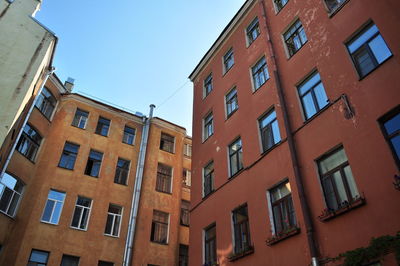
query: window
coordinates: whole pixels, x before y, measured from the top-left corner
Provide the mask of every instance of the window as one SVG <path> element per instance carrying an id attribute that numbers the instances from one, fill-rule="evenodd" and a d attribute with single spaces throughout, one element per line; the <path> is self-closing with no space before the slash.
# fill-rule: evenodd
<path id="1" fill-rule="evenodd" d="M 212 77 L 212 73 L 210 73 L 204 81 L 203 96 L 204 97 L 208 96 L 211 92 L 213 88 Z"/>
<path id="2" fill-rule="evenodd" d="M 274 146 L 275 144 L 279 143 L 281 139 L 275 110 L 272 110 L 261 118 L 259 121 L 261 139 L 262 143 L 263 151 L 264 152 L 268 150 Z"/>
<path id="3" fill-rule="evenodd" d="M 180 224 L 185 226 L 189 226 L 190 222 L 190 202 L 188 201 L 182 200 L 181 205 L 181 211 Z"/>
<path id="4" fill-rule="evenodd" d="M 203 169 L 203 175 L 204 173 L 203 180 L 203 195 L 204 197 L 208 195 L 212 192 L 214 191 L 214 164 L 212 160 L 211 162 L 206 165 Z"/>
<path id="5" fill-rule="evenodd" d="M 234 235 L 234 254 L 239 254 L 251 249 L 250 233 L 249 229 L 248 214 L 247 205 L 243 205 L 232 212 L 233 225 Z"/>
<path id="6" fill-rule="evenodd" d="M 179 266 L 186 266 L 190 265 L 188 263 L 189 250 L 189 246 L 180 244 L 179 247 Z"/>
<path id="7" fill-rule="evenodd" d="M 242 143 L 240 138 L 239 138 L 230 145 L 229 146 L 229 158 L 230 172 L 230 176 L 232 177 L 242 169 L 243 169 L 243 165 L 242 160 L 243 162 L 242 147 Z"/>
<path id="8" fill-rule="evenodd" d="M 114 183 L 125 185 L 127 184 L 127 180 L 129 172 L 130 162 L 130 161 L 119 158 L 118 159 L 115 176 L 114 181 Z"/>
<path id="9" fill-rule="evenodd" d="M 268 70 L 265 57 L 262 57 L 251 69 L 254 89 L 256 90 L 262 86 L 269 78 Z"/>
<path id="10" fill-rule="evenodd" d="M 184 168 L 183 171 L 183 184 L 190 187 L 191 185 L 191 171 L 189 170 Z"/>
<path id="11" fill-rule="evenodd" d="M 247 28 L 246 31 L 247 39 L 249 46 L 260 34 L 260 32 L 258 18 L 256 17 Z"/>
<path id="12" fill-rule="evenodd" d="M 289 53 L 289 57 L 293 56 L 307 41 L 307 38 L 304 29 L 300 20 L 297 20 L 289 29 L 289 30 L 284 33 L 284 38 L 288 53 Z"/>
<path id="13" fill-rule="evenodd" d="M 78 108 L 75 113 L 75 115 L 72 124 L 74 126 L 83 129 L 85 129 L 89 114 L 89 113 Z"/>
<path id="14" fill-rule="evenodd" d="M 118 238 L 119 234 L 120 226 L 122 218 L 122 207 L 113 204 L 109 204 L 107 219 L 105 230 L 105 235 L 113 236 Z"/>
<path id="15" fill-rule="evenodd" d="M 184 152 L 183 152 L 185 156 L 190 157 L 192 156 L 192 145 L 187 143 L 185 143 L 184 146 Z"/>
<path id="16" fill-rule="evenodd" d="M 172 168 L 169 166 L 159 163 L 158 162 L 157 175 L 156 186 L 156 190 L 160 192 L 171 193 L 172 177 Z"/>
<path id="17" fill-rule="evenodd" d="M 98 266 L 114 266 L 114 263 L 110 262 L 103 261 L 99 261 L 98 264 Z"/>
<path id="18" fill-rule="evenodd" d="M 110 120 L 102 117 L 100 116 L 98 121 L 95 133 L 103 136 L 107 136 L 108 134 L 109 129 L 110 125 Z"/>
<path id="19" fill-rule="evenodd" d="M 237 92 L 236 88 L 234 88 L 225 96 L 226 106 L 227 117 L 230 117 L 231 114 L 238 109 L 238 101 Z"/>
<path id="20" fill-rule="evenodd" d="M 26 124 L 17 145 L 16 149 L 24 156 L 31 161 L 34 161 L 36 157 L 42 138 L 39 133 L 28 124 Z"/>
<path id="21" fill-rule="evenodd" d="M 359 194 L 344 149 L 341 146 L 341 148 L 326 156 L 319 160 L 318 161 L 320 176 L 326 203 L 329 210 L 336 210 L 345 207 L 350 203 L 359 198 Z"/>
<path id="22" fill-rule="evenodd" d="M 277 12 L 278 12 L 287 4 L 288 0 L 273 0 L 274 2 L 275 7 Z"/>
<path id="23" fill-rule="evenodd" d="M 91 149 L 88 159 L 87 164 L 85 170 L 85 175 L 88 175 L 94 177 L 98 177 L 99 175 L 101 165 L 103 154 L 103 153 L 92 150 Z"/>
<path id="24" fill-rule="evenodd" d="M 153 217 L 151 231 L 151 241 L 154 242 L 162 244 L 167 244 L 168 233 L 169 215 L 170 214 L 161 211 L 153 210 Z"/>
<path id="25" fill-rule="evenodd" d="M 390 146 L 392 150 L 395 160 L 396 161 L 399 168 L 400 168 L 400 106 L 399 106 L 392 111 L 382 119 L 381 118 L 382 128 L 384 132 L 384 135 Z"/>
<path id="26" fill-rule="evenodd" d="M 226 54 L 225 54 L 223 58 L 224 68 L 224 73 L 226 73 L 234 64 L 234 59 L 233 48 L 230 48 Z"/>
<path id="27" fill-rule="evenodd" d="M 87 230 L 88 223 L 90 215 L 92 200 L 88 198 L 80 196 L 78 196 L 76 203 L 74 212 L 72 220 L 71 227 L 78 229 L 85 230 Z"/>
<path id="28" fill-rule="evenodd" d="M 0 181 L 0 211 L 12 217 L 14 217 L 20 201 L 22 194 L 24 185 L 20 180 L 14 177 L 7 173 L 5 173 Z"/>
<path id="29" fill-rule="evenodd" d="M 27 266 L 43 266 L 47 265 L 48 260 L 49 256 L 49 252 L 32 249 Z"/>
<path id="30" fill-rule="evenodd" d="M 301 102 L 303 109 L 304 114 L 306 119 L 309 119 L 317 113 L 329 103 L 324 87 L 321 81 L 319 73 L 315 72 L 303 82 L 298 86 L 298 91 Z"/>
<path id="31" fill-rule="evenodd" d="M 213 135 L 213 115 L 214 114 L 210 113 L 203 119 L 203 126 L 204 124 L 203 133 L 204 141 L 209 138 L 209 137 Z"/>
<path id="32" fill-rule="evenodd" d="M 59 164 L 58 166 L 63 168 L 70 169 L 70 170 L 74 169 L 74 165 L 77 157 L 78 151 L 80 146 L 79 145 L 68 142 L 66 142 L 60 159 Z"/>
<path id="33" fill-rule="evenodd" d="M 133 128 L 126 126 L 125 125 L 124 131 L 123 138 L 122 142 L 128 144 L 133 145 L 134 141 L 135 135 L 136 130 Z"/>
<path id="34" fill-rule="evenodd" d="M 204 230 L 204 264 L 207 265 L 215 265 L 217 262 L 217 255 L 216 250 L 217 246 L 216 239 L 216 225 L 214 224 L 212 225 L 211 225 L 205 229 Z"/>
<path id="35" fill-rule="evenodd" d="M 54 109 L 57 102 L 57 100 L 56 99 L 46 87 L 45 86 L 42 90 L 41 94 L 39 95 L 37 99 L 36 106 L 44 116 L 48 119 L 50 119 Z"/>
<path id="36" fill-rule="evenodd" d="M 293 205 L 291 193 L 291 189 L 290 185 L 288 181 L 287 181 L 270 190 L 269 193 L 273 219 L 273 229 L 274 234 L 278 234 L 287 231 L 296 226 L 296 222 L 295 213 Z"/>
<path id="37" fill-rule="evenodd" d="M 58 224 L 61 214 L 65 198 L 65 193 L 56 191 L 54 190 L 50 190 L 48 194 L 48 196 L 43 214 L 42 215 L 41 221 L 53 224 Z"/>
<path id="38" fill-rule="evenodd" d="M 341 6 L 342 6 L 342 4 L 348 0 L 325 0 L 325 2 L 327 6 L 329 13 L 333 13 L 336 10 Z"/>
<path id="39" fill-rule="evenodd" d="M 381 35 L 378 28 L 375 24 L 371 24 L 359 34 L 350 41 L 347 45 L 348 50 L 350 54 L 360 77 L 364 77 L 371 72 L 381 64 L 387 60 L 392 54 Z"/>
<path id="40" fill-rule="evenodd" d="M 75 256 L 67 255 L 64 254 L 62 257 L 61 266 L 78 266 L 79 264 L 79 260 L 80 258 Z"/>
<path id="41" fill-rule="evenodd" d="M 165 133 L 161 133 L 160 145 L 160 149 L 168 152 L 173 153 L 174 151 L 174 137 L 170 135 Z"/>

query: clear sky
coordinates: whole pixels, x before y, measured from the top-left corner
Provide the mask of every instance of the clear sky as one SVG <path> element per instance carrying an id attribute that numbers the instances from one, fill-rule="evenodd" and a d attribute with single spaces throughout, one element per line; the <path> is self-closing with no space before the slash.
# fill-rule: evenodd
<path id="1" fill-rule="evenodd" d="M 74 92 L 87 94 L 126 108 L 148 115 L 150 103 L 156 104 L 155 115 L 185 127 L 191 135 L 192 109 L 192 84 L 187 78 L 197 64 L 244 2 L 244 0 L 125 0 L 118 1 L 69 0 L 44 0 L 41 9 L 35 17 L 54 32 L 59 38 L 54 64 L 58 76 L 63 81 L 70 77 L 75 79 Z"/>

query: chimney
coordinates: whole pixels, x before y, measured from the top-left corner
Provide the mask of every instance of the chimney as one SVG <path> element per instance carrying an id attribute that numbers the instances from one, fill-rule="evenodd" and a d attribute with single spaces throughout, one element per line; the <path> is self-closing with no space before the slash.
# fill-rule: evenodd
<path id="1" fill-rule="evenodd" d="M 74 78 L 68 77 L 67 81 L 65 81 L 64 85 L 65 89 L 69 92 L 72 92 L 72 90 L 74 86 L 74 81 L 76 80 L 72 79 Z"/>

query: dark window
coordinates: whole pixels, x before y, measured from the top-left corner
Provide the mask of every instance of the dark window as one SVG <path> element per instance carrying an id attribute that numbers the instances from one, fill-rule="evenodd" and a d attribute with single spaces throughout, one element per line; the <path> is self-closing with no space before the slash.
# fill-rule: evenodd
<path id="1" fill-rule="evenodd" d="M 36 157 L 42 138 L 39 133 L 28 124 L 26 124 L 18 142 L 16 149 L 23 155 L 28 159 L 31 161 L 34 161 Z"/>
<path id="2" fill-rule="evenodd" d="M 91 208 L 92 200 L 88 198 L 80 196 L 78 196 L 75 208 L 71 225 L 71 227 L 79 229 L 86 230 L 87 229 L 90 213 Z"/>
<path id="3" fill-rule="evenodd" d="M 117 163 L 115 176 L 114 181 L 114 183 L 123 184 L 121 185 L 126 185 L 127 183 L 128 174 L 129 174 L 130 161 L 119 158 Z"/>
<path id="4" fill-rule="evenodd" d="M 98 177 L 99 175 L 101 165 L 103 154 L 103 153 L 92 150 L 90 150 L 90 152 L 85 170 L 85 175 L 88 175 L 94 177 Z"/>
<path id="5" fill-rule="evenodd" d="M 298 86 L 299 97 L 300 97 L 304 113 L 306 119 L 309 119 L 317 113 L 324 107 L 329 103 L 324 87 L 321 81 L 320 76 L 318 72 L 312 74 L 308 79 Z"/>
<path id="6" fill-rule="evenodd" d="M 249 250 L 251 247 L 250 235 L 249 226 L 248 215 L 247 204 L 236 209 L 232 212 L 233 225 L 234 233 L 234 253 L 237 254 L 243 253 L 245 251 Z"/>
<path id="7" fill-rule="evenodd" d="M 155 210 L 153 210 L 153 217 L 151 231 L 151 241 L 154 242 L 163 244 L 167 244 L 168 233 L 169 215 L 168 213 L 163 212 Z"/>
<path id="8" fill-rule="evenodd" d="M 239 108 L 238 103 L 237 91 L 236 88 L 234 88 L 225 96 L 226 104 L 227 117 L 228 117 L 235 111 Z"/>
<path id="9" fill-rule="evenodd" d="M 232 48 L 224 55 L 223 59 L 224 65 L 224 72 L 227 72 L 234 64 L 234 59 L 233 48 Z"/>
<path id="10" fill-rule="evenodd" d="M 204 230 L 204 260 L 205 265 L 215 265 L 217 261 L 217 257 L 216 250 L 217 249 L 216 244 L 217 246 L 216 239 L 216 228 L 215 223 Z"/>
<path id="11" fill-rule="evenodd" d="M 243 166 L 242 143 L 240 138 L 235 141 L 229 146 L 229 156 L 230 174 L 231 176 L 235 175 L 238 172 L 242 169 L 243 169 Z"/>
<path id="12" fill-rule="evenodd" d="M 14 217 L 20 201 L 22 194 L 24 185 L 20 180 L 12 176 L 5 172 L 3 176 L 0 180 L 0 211 L 12 217 Z"/>
<path id="13" fill-rule="evenodd" d="M 278 12 L 287 4 L 288 0 L 272 0 L 274 1 L 277 12 Z"/>
<path id="14" fill-rule="evenodd" d="M 156 190 L 160 192 L 171 193 L 172 169 L 171 167 L 160 163 L 158 163 L 157 174 L 156 186 Z"/>
<path id="15" fill-rule="evenodd" d="M 188 157 L 191 157 L 192 155 L 192 145 L 187 143 L 185 143 L 184 146 L 184 155 Z"/>
<path id="16" fill-rule="evenodd" d="M 358 72 L 360 77 L 364 77 L 372 71 L 389 58 L 392 54 L 381 35 L 378 28 L 375 24 L 371 24 L 359 34 L 350 41 L 347 45 L 348 50 L 350 53 L 353 61 Z"/>
<path id="17" fill-rule="evenodd" d="M 249 26 L 247 27 L 246 31 L 248 42 L 250 45 L 260 34 L 260 32 L 258 18 L 255 18 Z"/>
<path id="18" fill-rule="evenodd" d="M 323 190 L 327 206 L 329 210 L 335 210 L 346 207 L 350 203 L 359 198 L 359 194 L 352 173 L 347 157 L 343 148 L 341 148 L 329 154 L 318 161 L 319 168 Z"/>
<path id="19" fill-rule="evenodd" d="M 63 168 L 70 169 L 74 169 L 74 165 L 77 157 L 78 151 L 80 146 L 76 144 L 71 144 L 73 143 L 66 142 L 60 159 L 59 164 L 58 166 Z"/>
<path id="20" fill-rule="evenodd" d="M 105 230 L 105 234 L 108 235 L 118 237 L 119 235 L 120 226 L 122 218 L 122 207 L 113 204 L 109 204 L 109 206 L 106 224 Z"/>
<path id="21" fill-rule="evenodd" d="M 83 129 L 85 129 L 88 118 L 89 113 L 80 109 L 77 109 L 75 113 L 75 115 L 72 124 L 74 126 Z"/>
<path id="22" fill-rule="evenodd" d="M 342 4 L 348 0 L 325 0 L 326 4 L 328 8 L 329 13 L 331 13 L 338 9 Z"/>
<path id="23" fill-rule="evenodd" d="M 208 77 L 207 75 L 207 77 L 204 81 L 204 90 L 203 94 L 205 98 L 210 92 L 211 92 L 213 88 L 212 77 L 212 72 L 211 75 L 210 73 Z"/>
<path id="24" fill-rule="evenodd" d="M 213 115 L 214 114 L 210 113 L 203 119 L 204 129 L 203 127 L 203 132 L 204 140 L 208 139 L 212 134 L 213 136 Z"/>
<path id="25" fill-rule="evenodd" d="M 191 185 L 191 171 L 189 170 L 184 168 L 183 171 L 183 184 L 190 187 Z"/>
<path id="26" fill-rule="evenodd" d="M 262 86 L 269 78 L 268 70 L 266 61 L 265 57 L 262 57 L 252 68 L 252 73 L 254 88 L 256 90 Z"/>
<path id="27" fill-rule="evenodd" d="M 185 226 L 189 226 L 190 222 L 190 202 L 188 201 L 182 200 L 181 205 L 181 211 L 180 224 Z"/>
<path id="28" fill-rule="evenodd" d="M 48 260 L 50 252 L 49 254 L 49 252 L 32 249 L 27 266 L 43 266 L 47 265 Z"/>
<path id="29" fill-rule="evenodd" d="M 160 145 L 160 149 L 168 152 L 173 153 L 174 151 L 174 137 L 165 133 L 161 133 Z"/>
<path id="30" fill-rule="evenodd" d="M 382 128 L 384 132 L 384 135 L 390 146 L 392 150 L 395 160 L 396 161 L 399 168 L 400 168 L 400 106 L 398 107 L 392 111 L 382 119 L 381 118 Z"/>
<path id="31" fill-rule="evenodd" d="M 135 129 L 127 126 L 125 126 L 124 131 L 123 138 L 122 142 L 128 144 L 133 145 L 135 136 Z"/>
<path id="32" fill-rule="evenodd" d="M 179 266 L 188 266 L 189 252 L 189 246 L 180 244 L 179 247 Z"/>
<path id="33" fill-rule="evenodd" d="M 99 261 L 98 264 L 98 266 L 114 266 L 114 263 L 110 262 L 103 261 Z"/>
<path id="34" fill-rule="evenodd" d="M 275 144 L 279 143 L 281 139 L 275 110 L 272 110 L 260 119 L 259 118 L 260 133 L 262 142 L 263 150 L 264 152 L 268 150 L 274 146 Z"/>
<path id="35" fill-rule="evenodd" d="M 203 193 L 204 197 L 214 191 L 214 164 L 212 160 L 211 162 L 206 165 L 203 170 L 204 174 L 203 181 Z"/>
<path id="36" fill-rule="evenodd" d="M 295 213 L 293 206 L 292 198 L 291 193 L 291 188 L 289 182 L 286 182 L 271 190 L 270 191 L 270 198 L 273 216 L 274 233 L 277 234 L 287 231 L 296 226 L 296 222 Z"/>
<path id="37" fill-rule="evenodd" d="M 102 117 L 99 117 L 99 118 L 96 129 L 95 133 L 103 136 L 107 136 L 108 134 L 109 129 L 110 125 L 110 120 Z"/>
<path id="38" fill-rule="evenodd" d="M 61 263 L 61 266 L 78 266 L 79 264 L 79 260 L 80 258 L 75 256 L 67 255 L 63 255 Z"/>
<path id="39" fill-rule="evenodd" d="M 46 118 L 50 119 L 54 109 L 57 102 L 56 98 L 52 95 L 50 91 L 45 87 L 42 90 L 41 94 L 38 97 L 36 104 L 36 106 L 40 111 Z"/>
<path id="40" fill-rule="evenodd" d="M 284 35 L 285 44 L 286 44 L 289 55 L 289 57 L 293 56 L 307 41 L 307 38 L 304 29 L 300 20 L 297 20 L 289 29 Z"/>
<path id="41" fill-rule="evenodd" d="M 54 190 L 50 190 L 48 194 L 48 197 L 46 203 L 45 208 L 42 215 L 41 221 L 53 224 L 58 224 L 61 214 L 66 194 L 63 192 L 56 191 Z"/>

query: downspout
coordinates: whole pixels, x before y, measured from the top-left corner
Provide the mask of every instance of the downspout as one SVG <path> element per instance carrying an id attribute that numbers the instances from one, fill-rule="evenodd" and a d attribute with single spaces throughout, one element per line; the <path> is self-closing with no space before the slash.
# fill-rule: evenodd
<path id="1" fill-rule="evenodd" d="M 314 237 L 314 230 L 311 217 L 308 201 L 304 191 L 303 179 L 299 167 L 298 156 L 290 122 L 289 117 L 286 100 L 284 94 L 278 69 L 278 65 L 276 61 L 276 58 L 267 20 L 266 13 L 265 1 L 261 0 L 262 12 L 263 17 L 265 24 L 266 37 L 269 44 L 270 51 L 271 55 L 272 67 L 274 74 L 274 78 L 283 115 L 285 128 L 292 164 L 293 169 L 296 182 L 296 187 L 298 191 L 302 212 L 304 219 L 306 229 L 307 237 L 307 243 L 310 251 L 311 259 L 311 265 L 318 266 L 319 264 L 317 257 L 318 255 L 318 251 L 316 243 Z"/>
<path id="2" fill-rule="evenodd" d="M 131 265 L 132 256 L 133 250 L 133 243 L 137 218 L 138 209 L 139 205 L 143 175 L 148 139 L 151 120 L 153 116 L 153 112 L 155 105 L 151 103 L 149 117 L 147 118 L 144 117 L 144 124 L 143 128 L 138 160 L 137 168 L 131 207 L 129 220 L 127 237 L 125 247 L 123 263 L 123 266 L 127 266 Z"/>

